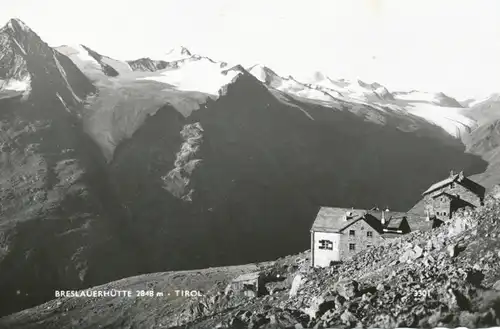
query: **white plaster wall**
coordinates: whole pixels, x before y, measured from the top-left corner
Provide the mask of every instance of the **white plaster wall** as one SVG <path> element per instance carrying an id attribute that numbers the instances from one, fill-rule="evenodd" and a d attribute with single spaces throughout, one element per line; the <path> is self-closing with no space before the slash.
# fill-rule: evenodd
<path id="1" fill-rule="evenodd" d="M 340 254 L 339 250 L 340 242 L 340 233 L 316 232 L 311 232 L 312 236 L 312 243 L 311 250 L 313 250 L 313 267 L 328 267 L 331 261 L 340 261 Z M 332 241 L 333 245 L 333 249 L 331 250 L 319 249 L 320 245 L 320 240 L 327 240 Z"/>

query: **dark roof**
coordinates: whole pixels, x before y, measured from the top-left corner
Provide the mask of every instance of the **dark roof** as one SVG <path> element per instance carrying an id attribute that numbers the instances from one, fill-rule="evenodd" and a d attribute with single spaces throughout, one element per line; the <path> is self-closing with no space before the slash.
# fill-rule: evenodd
<path id="1" fill-rule="evenodd" d="M 406 212 L 386 211 L 384 211 L 384 217 L 386 221 L 386 222 L 392 218 L 397 218 L 406 216 L 407 214 Z M 382 217 L 382 211 L 375 211 L 371 210 L 367 212 L 369 213 L 369 214 L 375 217 L 380 221 L 381 221 Z"/>
<path id="2" fill-rule="evenodd" d="M 485 192 L 485 188 L 481 185 L 473 181 L 466 177 L 464 177 L 459 174 L 455 174 L 451 176 L 430 186 L 422 195 L 428 194 L 436 190 L 444 187 L 454 182 L 458 183 L 483 199 Z"/>
<path id="3" fill-rule="evenodd" d="M 357 209 L 326 207 L 321 207 L 312 226 L 311 231 L 340 232 L 349 226 L 362 219 L 364 219 L 364 215 L 366 214 L 366 210 Z M 350 219 L 346 220 L 345 215 L 350 212 L 352 216 Z"/>
<path id="4" fill-rule="evenodd" d="M 434 191 L 447 185 L 452 183 L 453 182 L 458 179 L 459 175 L 460 174 L 456 174 L 454 175 L 449 177 L 445 179 L 435 183 L 428 188 L 424 193 L 423 191 L 423 195 L 425 195 Z"/>
<path id="5" fill-rule="evenodd" d="M 390 221 L 386 221 L 386 223 L 385 228 L 388 229 L 393 230 L 397 230 L 401 228 L 401 225 L 406 217 L 402 216 L 403 217 L 393 217 L 388 220 Z"/>
<path id="6" fill-rule="evenodd" d="M 468 189 L 475 194 L 482 198 L 484 198 L 486 190 L 485 187 L 477 183 L 466 177 L 461 181 L 459 182 L 460 184 Z"/>

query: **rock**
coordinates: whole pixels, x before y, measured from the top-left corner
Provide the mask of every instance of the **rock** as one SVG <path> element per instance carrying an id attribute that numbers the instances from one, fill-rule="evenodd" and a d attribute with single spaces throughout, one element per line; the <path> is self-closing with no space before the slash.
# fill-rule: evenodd
<path id="1" fill-rule="evenodd" d="M 333 308 L 335 304 L 333 300 L 327 300 L 323 297 L 319 297 L 315 296 L 317 297 L 313 297 L 310 303 L 309 307 L 308 307 L 302 311 L 306 314 L 311 318 L 316 318 L 320 316 L 330 308 Z"/>
<path id="2" fill-rule="evenodd" d="M 388 290 L 386 286 L 382 283 L 381 282 L 378 286 L 377 284 L 376 290 L 381 292 L 382 291 Z"/>
<path id="3" fill-rule="evenodd" d="M 402 263 L 409 263 L 413 262 L 414 259 L 416 259 L 416 254 L 413 249 L 408 249 L 400 256 L 399 261 Z"/>
<path id="4" fill-rule="evenodd" d="M 500 184 L 499 186 L 498 184 L 494 186 L 492 190 L 491 195 L 492 197 L 498 200 L 500 200 Z"/>
<path id="5" fill-rule="evenodd" d="M 375 317 L 373 321 L 373 325 L 369 326 L 372 327 L 385 329 L 389 329 L 396 328 L 397 324 L 396 319 L 392 316 L 388 314 L 378 313 Z"/>
<path id="6" fill-rule="evenodd" d="M 497 281 L 493 284 L 492 289 L 499 291 L 500 291 L 500 280 Z"/>
<path id="7" fill-rule="evenodd" d="M 345 324 L 350 325 L 356 323 L 358 320 L 355 315 L 347 310 L 345 310 L 340 317 L 341 321 Z"/>
<path id="8" fill-rule="evenodd" d="M 359 283 L 353 280 L 341 280 L 336 283 L 335 288 L 336 292 L 341 296 L 348 300 L 352 298 L 353 298 L 359 294 Z"/>
<path id="9" fill-rule="evenodd" d="M 335 306 L 338 310 L 339 309 L 343 306 L 346 301 L 346 300 L 347 299 L 342 296 L 338 295 L 335 297 L 334 304 L 335 302 Z"/>
<path id="10" fill-rule="evenodd" d="M 247 326 L 243 321 L 235 317 L 236 318 L 232 318 L 229 323 L 230 328 L 239 329 L 241 328 L 242 329 L 246 328 Z"/>
<path id="11" fill-rule="evenodd" d="M 458 246 L 455 244 L 447 247 L 447 251 L 448 255 L 452 258 L 455 258 L 458 254 Z"/>
<path id="12" fill-rule="evenodd" d="M 416 245 L 413 250 L 415 254 L 414 256 L 415 258 L 413 259 L 417 259 L 421 257 L 422 257 L 423 253 L 423 249 L 420 246 Z"/>
<path id="13" fill-rule="evenodd" d="M 290 298 L 296 296 L 299 290 L 304 282 L 303 277 L 301 274 L 297 274 L 294 278 L 292 282 L 291 288 L 289 294 L 289 296 Z"/>

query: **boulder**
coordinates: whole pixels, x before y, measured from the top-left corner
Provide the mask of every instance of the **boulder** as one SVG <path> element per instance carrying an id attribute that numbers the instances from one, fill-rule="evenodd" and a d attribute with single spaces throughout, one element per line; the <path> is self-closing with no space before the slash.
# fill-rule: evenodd
<path id="1" fill-rule="evenodd" d="M 355 324 L 358 320 L 355 315 L 347 310 L 345 310 L 340 317 L 341 321 L 345 324 L 350 325 Z"/>
<path id="2" fill-rule="evenodd" d="M 303 278 L 301 274 L 297 274 L 294 278 L 292 282 L 291 288 L 289 294 L 289 298 L 294 297 L 297 295 L 298 291 L 304 282 Z"/>
<path id="3" fill-rule="evenodd" d="M 412 249 L 408 249 L 399 257 L 399 261 L 402 263 L 409 263 L 413 262 L 414 259 L 416 259 L 416 254 L 414 250 Z"/>
<path id="4" fill-rule="evenodd" d="M 423 253 L 423 249 L 420 246 L 416 245 L 413 250 L 415 254 L 414 255 L 415 258 L 413 259 L 417 259 L 421 257 L 422 257 Z"/>
<path id="5" fill-rule="evenodd" d="M 447 247 L 447 251 L 448 255 L 452 258 L 455 258 L 458 254 L 458 245 L 456 244 L 454 244 Z"/>
<path id="6" fill-rule="evenodd" d="M 338 281 L 335 285 L 335 291 L 341 296 L 348 300 L 355 297 L 359 294 L 359 283 L 353 280 L 340 280 L 342 281 Z"/>

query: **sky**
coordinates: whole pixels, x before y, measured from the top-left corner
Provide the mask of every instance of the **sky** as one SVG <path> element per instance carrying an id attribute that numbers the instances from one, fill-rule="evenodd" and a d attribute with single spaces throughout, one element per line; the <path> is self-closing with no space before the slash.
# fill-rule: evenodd
<path id="1" fill-rule="evenodd" d="M 500 91 L 500 0 L 170 0 L 142 0 L 131 3 L 121 0 L 1 0 L 0 25 L 12 18 L 20 18 L 51 46 L 81 43 L 104 55 L 125 60 L 147 57 L 158 59 L 171 48 L 182 45 L 195 53 L 231 63 L 247 66 L 259 63 L 270 67 L 281 75 L 300 78 L 321 70 L 333 78 L 361 79 L 368 82 L 378 81 L 391 89 L 415 89 L 427 91 L 442 91 L 456 97 L 480 96 Z"/>

